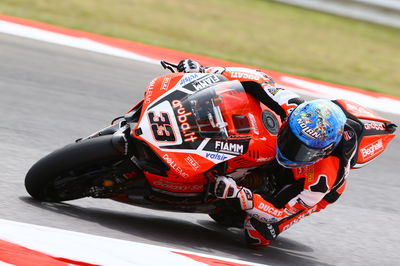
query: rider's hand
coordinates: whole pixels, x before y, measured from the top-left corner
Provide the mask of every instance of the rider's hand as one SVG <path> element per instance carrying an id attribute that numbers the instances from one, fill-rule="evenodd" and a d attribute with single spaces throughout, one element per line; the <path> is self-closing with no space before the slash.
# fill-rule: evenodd
<path id="1" fill-rule="evenodd" d="M 253 197 L 252 193 L 249 189 L 242 187 L 237 186 L 235 181 L 231 178 L 225 177 L 226 176 L 221 176 L 217 178 L 215 188 L 215 196 L 221 199 L 234 198 L 238 198 L 240 202 L 241 208 L 244 210 L 252 209 L 253 207 Z"/>
<path id="2" fill-rule="evenodd" d="M 190 73 L 197 73 L 202 72 L 202 68 L 203 68 L 199 63 L 193 60 L 189 59 L 185 59 L 180 61 L 177 67 L 177 69 L 179 72 Z"/>

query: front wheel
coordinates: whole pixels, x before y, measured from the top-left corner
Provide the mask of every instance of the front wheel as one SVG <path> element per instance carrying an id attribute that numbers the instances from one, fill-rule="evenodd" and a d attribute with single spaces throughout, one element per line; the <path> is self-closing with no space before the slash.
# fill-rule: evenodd
<path id="1" fill-rule="evenodd" d="M 113 135 L 108 135 L 86 140 L 76 143 L 68 145 L 51 153 L 40 160 L 31 167 L 26 176 L 25 181 L 25 186 L 27 191 L 33 198 L 43 201 L 56 202 L 76 199 L 97 194 L 104 194 L 105 185 L 111 186 L 115 180 L 117 173 L 126 160 L 126 156 L 120 151 L 113 146 Z M 131 170 L 123 170 L 128 172 Z"/>

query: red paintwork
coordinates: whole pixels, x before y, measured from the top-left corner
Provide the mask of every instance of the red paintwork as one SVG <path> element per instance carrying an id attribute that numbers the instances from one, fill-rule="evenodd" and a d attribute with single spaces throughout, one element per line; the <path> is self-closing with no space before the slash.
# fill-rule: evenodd
<path id="1" fill-rule="evenodd" d="M 386 148 L 391 140 L 396 136 L 393 131 L 390 130 L 388 126 L 391 124 L 391 121 L 384 118 L 380 116 L 371 110 L 356 103 L 346 100 L 341 99 L 337 101 L 344 109 L 352 115 L 359 119 L 362 124 L 363 128 L 363 132 L 361 135 L 361 139 L 359 139 L 358 150 L 356 157 L 356 166 L 353 168 L 359 168 L 365 165 L 374 159 L 382 153 Z"/>
<path id="2" fill-rule="evenodd" d="M 150 83 L 146 90 L 140 121 L 132 131 L 134 137 L 147 143 L 170 168 L 167 172 L 168 177 L 160 176 L 145 172 L 147 178 L 152 186 L 161 189 L 176 192 L 202 192 L 204 186 L 208 181 L 204 173 L 212 168 L 216 163 L 203 155 L 182 151 L 168 151 L 159 148 L 164 144 L 161 140 L 157 146 L 154 138 L 151 142 L 142 135 L 135 134 L 144 117 L 147 115 L 147 108 L 157 102 L 166 94 L 175 87 L 185 74 L 181 73 L 173 73 L 153 79 Z M 274 159 L 276 150 L 276 135 L 271 134 L 263 125 L 261 114 L 263 110 L 271 110 L 264 106 L 261 107 L 259 101 L 248 95 L 243 90 L 244 95 L 232 94 L 225 92 L 224 83 L 219 83 L 220 88 L 218 88 L 223 98 L 219 105 L 225 121 L 232 133 L 234 126 L 232 115 L 246 115 L 249 119 L 251 126 L 250 132 L 246 133 L 235 132 L 227 141 L 243 140 L 244 139 L 249 140 L 248 150 L 244 154 L 235 156 L 227 161 L 227 174 L 238 169 L 245 169 L 262 165 Z M 176 128 L 173 132 L 184 137 L 184 133 L 181 128 Z M 232 106 L 244 106 L 246 107 L 236 111 Z"/>

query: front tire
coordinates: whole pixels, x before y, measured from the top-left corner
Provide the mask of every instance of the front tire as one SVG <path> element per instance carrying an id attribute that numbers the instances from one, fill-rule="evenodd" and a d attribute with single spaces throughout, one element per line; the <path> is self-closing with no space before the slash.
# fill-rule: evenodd
<path id="1" fill-rule="evenodd" d="M 112 134 L 91 139 L 68 145 L 51 153 L 40 160 L 31 167 L 26 176 L 25 181 L 25 186 L 28 193 L 35 199 L 42 201 L 56 202 L 81 198 L 86 196 L 85 192 L 91 184 L 92 180 L 88 180 L 84 182 L 81 180 L 74 180 L 74 176 L 81 174 L 114 162 L 125 159 L 124 153 L 114 147 Z M 75 191 L 71 194 L 67 193 L 62 195 L 57 187 L 57 183 L 62 183 L 66 192 L 68 192 L 68 188 Z"/>

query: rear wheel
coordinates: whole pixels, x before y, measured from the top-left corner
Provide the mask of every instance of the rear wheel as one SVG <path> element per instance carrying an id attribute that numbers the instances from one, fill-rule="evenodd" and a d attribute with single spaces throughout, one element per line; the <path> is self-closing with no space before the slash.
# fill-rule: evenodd
<path id="1" fill-rule="evenodd" d="M 43 201 L 57 202 L 76 199 L 88 196 L 97 197 L 110 197 L 115 191 L 115 184 L 127 182 L 122 175 L 129 172 L 131 178 L 133 174 L 138 174 L 129 159 L 120 151 L 115 148 L 112 143 L 113 135 L 109 135 L 86 140 L 66 146 L 49 154 L 34 164 L 28 172 L 25 179 L 25 186 L 28 193 L 34 198 Z"/>

